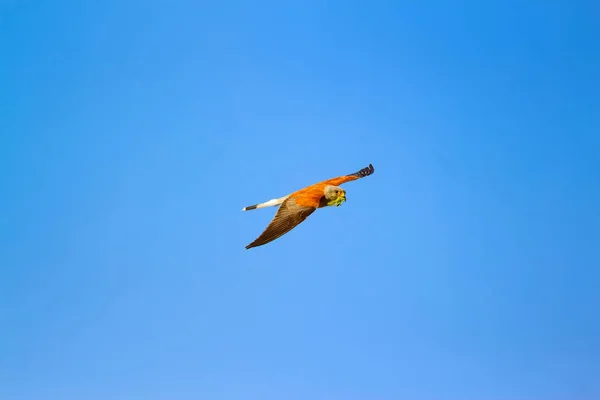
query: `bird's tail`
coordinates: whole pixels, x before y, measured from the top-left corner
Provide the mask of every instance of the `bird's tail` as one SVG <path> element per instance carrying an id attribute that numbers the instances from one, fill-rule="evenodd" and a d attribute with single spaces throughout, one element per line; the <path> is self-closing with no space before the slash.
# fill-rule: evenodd
<path id="1" fill-rule="evenodd" d="M 277 206 L 284 202 L 283 201 L 289 196 L 284 196 L 284 197 L 276 199 L 272 199 L 266 202 L 253 205 L 245 207 L 241 210 L 245 211 L 268 207 L 273 206 Z"/>

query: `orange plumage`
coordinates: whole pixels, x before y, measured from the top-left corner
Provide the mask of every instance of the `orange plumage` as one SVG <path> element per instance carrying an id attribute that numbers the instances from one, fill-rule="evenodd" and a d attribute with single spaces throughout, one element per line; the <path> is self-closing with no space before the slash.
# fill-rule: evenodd
<path id="1" fill-rule="evenodd" d="M 289 197 L 294 197 L 296 204 L 304 206 L 319 208 L 323 206 L 321 202 L 325 188 L 329 185 L 334 186 L 338 186 L 344 183 L 358 179 L 359 177 L 350 175 L 347 175 L 329 179 L 309 186 L 292 193 Z"/>

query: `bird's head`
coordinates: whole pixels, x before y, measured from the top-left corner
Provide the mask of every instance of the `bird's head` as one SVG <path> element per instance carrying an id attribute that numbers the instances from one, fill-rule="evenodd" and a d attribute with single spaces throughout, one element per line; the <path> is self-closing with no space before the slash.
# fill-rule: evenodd
<path id="1" fill-rule="evenodd" d="M 325 187 L 324 195 L 327 201 L 327 204 L 331 206 L 339 206 L 346 201 L 346 191 L 340 187 L 336 186 L 329 185 Z"/>

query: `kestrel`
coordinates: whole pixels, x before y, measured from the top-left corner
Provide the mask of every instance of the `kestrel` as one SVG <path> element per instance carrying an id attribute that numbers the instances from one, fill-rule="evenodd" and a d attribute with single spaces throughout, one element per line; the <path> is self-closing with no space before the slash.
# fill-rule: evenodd
<path id="1" fill-rule="evenodd" d="M 374 173 L 374 167 L 370 164 L 356 173 L 341 176 L 323 181 L 304 188 L 283 197 L 243 208 L 243 211 L 273 206 L 281 205 L 273 219 L 261 235 L 251 243 L 244 248 L 248 249 L 266 244 L 280 237 L 290 231 L 302 222 L 318 208 L 330 206 L 339 206 L 346 201 L 346 191 L 338 185 L 365 177 Z"/>

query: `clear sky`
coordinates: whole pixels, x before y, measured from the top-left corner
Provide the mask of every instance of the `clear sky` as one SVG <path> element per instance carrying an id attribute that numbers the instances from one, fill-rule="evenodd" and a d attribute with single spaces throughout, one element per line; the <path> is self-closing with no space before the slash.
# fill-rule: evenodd
<path id="1" fill-rule="evenodd" d="M 46 1 L 3 0 L 0 7 L 0 396 L 5 400 L 205 399 L 412 399 L 569 399 L 599 399 L 600 387 L 600 5 L 591 1 L 334 1 Z M 357 171 L 372 162 L 376 170 L 371 177 L 346 184 L 349 201 L 338 208 L 320 209 L 292 232 L 266 246 L 245 250 L 273 218 L 275 208 L 242 212 L 242 207 L 278 197 L 321 180 Z"/>

